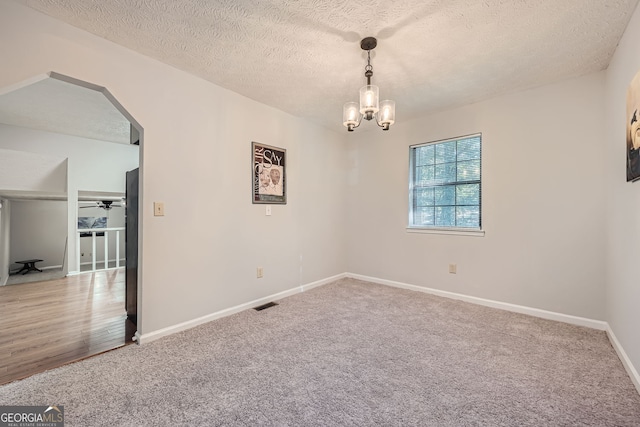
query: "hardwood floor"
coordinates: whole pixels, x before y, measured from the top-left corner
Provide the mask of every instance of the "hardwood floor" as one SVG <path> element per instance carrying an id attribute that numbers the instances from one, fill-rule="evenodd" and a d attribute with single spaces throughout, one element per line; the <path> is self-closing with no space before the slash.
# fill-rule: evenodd
<path id="1" fill-rule="evenodd" d="M 0 287 L 0 385 L 131 343 L 136 327 L 127 319 L 125 311 L 125 268 L 121 269 L 83 274 L 50 281 L 29 283 Z"/>

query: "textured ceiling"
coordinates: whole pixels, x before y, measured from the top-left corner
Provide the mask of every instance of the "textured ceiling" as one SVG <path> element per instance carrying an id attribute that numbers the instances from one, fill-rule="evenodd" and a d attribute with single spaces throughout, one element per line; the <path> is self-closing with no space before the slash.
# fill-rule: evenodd
<path id="1" fill-rule="evenodd" d="M 53 78 L 47 78 L 0 96 L 0 123 L 112 142 L 130 144 L 130 124 L 126 119 L 101 92 L 72 84 Z"/>
<path id="2" fill-rule="evenodd" d="M 342 131 L 341 116 L 344 102 L 357 100 L 358 90 L 364 83 L 365 56 L 358 43 L 366 35 L 379 38 L 372 60 L 374 70 L 373 83 L 380 86 L 381 98 L 397 101 L 397 122 L 425 114 L 552 82 L 605 69 L 639 0 L 396 0 L 390 3 L 355 0 L 15 0 L 56 18 L 266 104 Z"/>

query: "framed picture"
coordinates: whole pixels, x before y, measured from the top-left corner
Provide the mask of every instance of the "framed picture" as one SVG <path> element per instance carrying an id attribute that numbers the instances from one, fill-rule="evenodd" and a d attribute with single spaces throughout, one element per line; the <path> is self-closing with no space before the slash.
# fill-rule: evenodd
<path id="1" fill-rule="evenodd" d="M 631 82 L 627 92 L 626 139 L 626 152 L 627 157 L 626 161 L 627 181 L 637 181 L 640 177 L 640 87 L 640 72 L 638 72 Z"/>
<path id="2" fill-rule="evenodd" d="M 252 203 L 257 204 L 286 204 L 286 188 L 287 184 L 286 173 L 286 150 L 279 148 L 262 144 L 257 142 L 252 142 L 251 148 L 252 168 Z"/>
<path id="3" fill-rule="evenodd" d="M 82 229 L 107 228 L 107 217 L 78 217 L 78 223 L 77 228 Z M 93 233 L 89 232 L 81 232 L 79 237 L 91 237 Z M 104 236 L 104 232 L 98 232 L 95 236 Z"/>

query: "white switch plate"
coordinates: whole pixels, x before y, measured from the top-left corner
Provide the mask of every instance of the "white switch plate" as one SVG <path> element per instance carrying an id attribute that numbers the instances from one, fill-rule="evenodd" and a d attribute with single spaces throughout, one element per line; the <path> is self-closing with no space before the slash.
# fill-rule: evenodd
<path id="1" fill-rule="evenodd" d="M 454 274 L 458 273 L 457 272 L 457 264 L 449 264 L 449 273 Z"/>
<path id="2" fill-rule="evenodd" d="M 266 216 L 271 216 L 272 212 L 271 207 L 271 205 L 266 205 L 266 209 L 265 212 Z"/>
<path id="3" fill-rule="evenodd" d="M 257 267 L 257 278 L 262 278 L 263 276 L 263 268 L 261 267 Z"/>
<path id="4" fill-rule="evenodd" d="M 164 203 L 162 202 L 154 202 L 154 216 L 164 216 Z"/>

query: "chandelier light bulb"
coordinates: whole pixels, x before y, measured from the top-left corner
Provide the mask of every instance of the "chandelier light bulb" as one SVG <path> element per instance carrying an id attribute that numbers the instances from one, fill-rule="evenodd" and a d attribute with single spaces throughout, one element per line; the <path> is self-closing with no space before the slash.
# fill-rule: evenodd
<path id="1" fill-rule="evenodd" d="M 348 102 L 344 104 L 343 113 L 343 125 L 348 128 L 349 131 L 353 131 L 354 128 L 358 126 L 361 120 L 358 103 L 354 102 Z"/>
<path id="2" fill-rule="evenodd" d="M 373 118 L 374 114 L 379 111 L 379 88 L 374 85 L 368 85 L 360 88 L 360 113 L 363 114 L 365 119 L 370 120 Z"/>
<path id="3" fill-rule="evenodd" d="M 388 130 L 390 125 L 393 125 L 395 121 L 395 101 L 389 100 L 385 100 L 380 102 L 380 106 L 381 112 L 379 122 L 378 124 L 384 129 L 382 130 Z"/>

